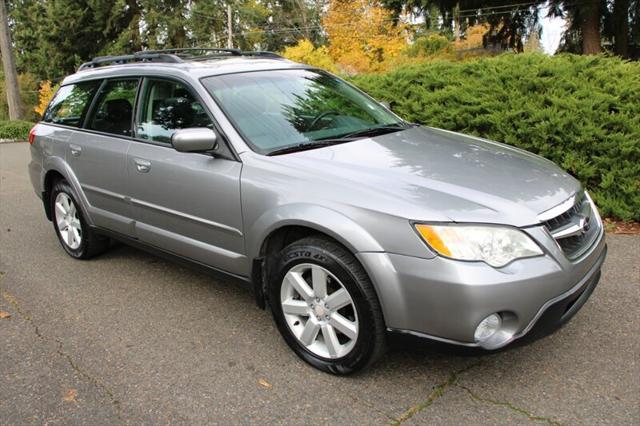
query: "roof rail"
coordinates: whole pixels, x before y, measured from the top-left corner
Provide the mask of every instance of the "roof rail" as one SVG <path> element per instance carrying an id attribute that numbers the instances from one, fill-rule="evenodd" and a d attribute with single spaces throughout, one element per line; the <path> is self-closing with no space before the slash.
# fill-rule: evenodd
<path id="1" fill-rule="evenodd" d="M 282 56 L 274 52 L 268 51 L 242 51 L 241 54 L 245 56 L 246 56 L 266 57 L 271 58 L 283 58 Z"/>
<path id="2" fill-rule="evenodd" d="M 234 56 L 238 56 L 242 55 L 242 51 L 238 49 L 228 48 L 174 48 L 170 49 L 150 50 L 145 50 L 135 53 L 142 53 L 165 54 L 173 54 L 179 56 L 203 56 L 201 55 L 188 55 L 191 53 L 203 52 L 205 55 L 214 54 L 229 54 Z"/>
<path id="3" fill-rule="evenodd" d="M 150 50 L 141 51 L 137 53 L 154 53 L 161 54 L 159 53 L 173 54 L 187 60 L 193 59 L 194 60 L 200 59 L 201 60 L 207 59 L 207 57 L 213 56 L 221 54 L 226 54 L 234 56 L 249 56 L 277 58 L 283 58 L 276 53 L 267 51 L 243 51 L 239 49 L 229 48 L 174 48 L 172 49 Z"/>
<path id="4" fill-rule="evenodd" d="M 137 52 L 131 55 L 106 56 L 96 57 L 91 60 L 91 61 L 83 63 L 78 69 L 78 71 L 91 68 L 95 68 L 99 66 L 137 62 L 158 62 L 179 63 L 184 61 L 176 55 L 164 53 L 150 52 L 146 52 Z"/>
<path id="5" fill-rule="evenodd" d="M 82 64 L 77 71 L 103 66 L 136 62 L 153 62 L 180 63 L 186 60 L 205 60 L 211 58 L 223 56 L 246 56 L 272 58 L 281 58 L 283 57 L 273 52 L 265 51 L 243 51 L 239 49 L 215 48 L 177 48 L 173 49 L 151 50 L 139 51 L 129 55 L 107 56 L 95 57 L 90 61 Z"/>

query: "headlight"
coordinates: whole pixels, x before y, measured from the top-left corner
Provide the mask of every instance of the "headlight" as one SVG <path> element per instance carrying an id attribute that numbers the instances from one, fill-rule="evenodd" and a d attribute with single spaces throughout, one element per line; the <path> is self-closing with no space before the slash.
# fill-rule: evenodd
<path id="1" fill-rule="evenodd" d="M 501 267 L 516 259 L 541 255 L 542 251 L 538 245 L 522 231 L 513 228 L 493 226 L 459 225 L 434 225 L 416 224 L 416 229 L 429 246 L 441 255 L 459 260 L 474 261 L 483 261 L 494 267 Z"/>

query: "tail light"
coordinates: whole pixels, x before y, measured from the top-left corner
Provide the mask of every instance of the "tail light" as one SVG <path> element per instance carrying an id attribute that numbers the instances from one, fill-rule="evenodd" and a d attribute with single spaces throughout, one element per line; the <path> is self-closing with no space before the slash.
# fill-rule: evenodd
<path id="1" fill-rule="evenodd" d="M 36 135 L 35 132 L 36 127 L 34 126 L 29 132 L 28 136 L 28 140 L 29 144 L 33 144 Z"/>

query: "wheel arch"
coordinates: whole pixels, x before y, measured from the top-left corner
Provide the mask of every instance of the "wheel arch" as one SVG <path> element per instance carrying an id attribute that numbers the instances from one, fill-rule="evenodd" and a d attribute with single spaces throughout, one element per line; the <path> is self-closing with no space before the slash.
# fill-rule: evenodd
<path id="1" fill-rule="evenodd" d="M 59 171 L 52 169 L 47 171 L 44 177 L 43 186 L 43 196 L 42 198 L 44 206 L 46 216 L 49 221 L 52 221 L 53 215 L 51 209 L 51 204 L 50 200 L 51 190 L 55 182 L 59 180 L 65 179 L 63 175 Z"/>
<path id="2" fill-rule="evenodd" d="M 67 163 L 62 159 L 58 157 L 51 157 L 45 160 L 43 178 L 42 184 L 43 192 L 43 201 L 46 215 L 48 220 L 52 220 L 52 215 L 50 203 L 50 192 L 55 182 L 59 179 L 65 179 L 71 186 L 77 199 L 80 208 L 89 225 L 93 225 L 93 221 L 89 213 L 88 208 L 89 204 L 87 199 L 77 178 Z"/>
<path id="3" fill-rule="evenodd" d="M 253 237 L 247 239 L 247 253 L 252 260 L 251 269 L 251 274 L 258 307 L 266 308 L 265 287 L 267 282 L 269 258 L 271 254 L 276 253 L 290 243 L 311 235 L 320 235 L 330 239 L 342 246 L 355 256 L 359 252 L 380 252 L 384 251 L 379 243 L 363 228 L 351 219 L 344 215 L 329 208 L 297 204 L 266 213 L 252 226 L 252 231 L 246 235 Z"/>

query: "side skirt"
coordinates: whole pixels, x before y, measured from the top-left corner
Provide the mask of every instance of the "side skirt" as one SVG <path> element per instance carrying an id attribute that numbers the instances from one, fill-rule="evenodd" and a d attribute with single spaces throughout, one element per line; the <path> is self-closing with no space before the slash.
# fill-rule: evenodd
<path id="1" fill-rule="evenodd" d="M 245 289 L 254 290 L 254 287 L 250 278 L 228 272 L 203 263 L 157 247 L 148 244 L 122 234 L 98 227 L 93 226 L 92 230 L 102 235 L 121 242 L 125 244 L 186 267 L 195 270 L 208 274 L 215 278 L 231 281 L 238 284 Z"/>

